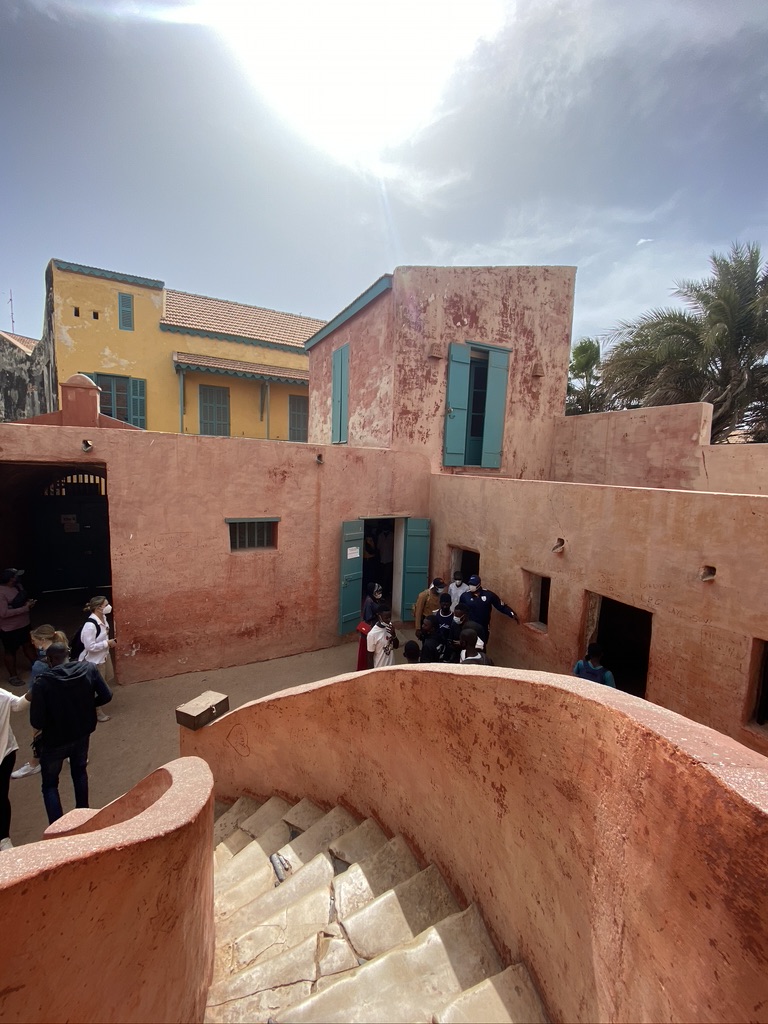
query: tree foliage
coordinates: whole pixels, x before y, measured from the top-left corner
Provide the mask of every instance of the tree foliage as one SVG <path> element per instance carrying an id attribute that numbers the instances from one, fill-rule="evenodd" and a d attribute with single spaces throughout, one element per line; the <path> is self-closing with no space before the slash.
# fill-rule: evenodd
<path id="1" fill-rule="evenodd" d="M 677 281 L 675 295 L 683 301 L 684 309 L 669 308 L 653 310 L 633 321 L 621 323 L 608 337 L 613 346 L 601 365 L 602 384 L 610 400 L 618 406 L 633 405 L 652 406 L 705 401 L 713 404 L 712 443 L 725 441 L 736 431 L 743 440 L 765 441 L 768 437 L 768 268 L 762 259 L 759 245 L 734 243 L 727 255 L 714 253 L 711 257 L 711 276 L 701 281 Z"/>
<path id="2" fill-rule="evenodd" d="M 600 380 L 601 351 L 599 340 L 585 336 L 572 348 L 566 402 L 566 415 L 572 415 L 603 411 L 607 408 Z"/>

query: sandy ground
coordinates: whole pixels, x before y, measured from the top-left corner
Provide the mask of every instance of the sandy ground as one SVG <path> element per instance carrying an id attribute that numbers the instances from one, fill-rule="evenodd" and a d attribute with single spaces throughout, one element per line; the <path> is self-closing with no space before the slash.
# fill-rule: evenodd
<path id="1" fill-rule="evenodd" d="M 99 724 L 91 739 L 89 773 L 91 807 L 102 807 L 124 793 L 153 770 L 179 756 L 179 727 L 175 720 L 175 708 L 209 689 L 229 695 L 231 710 L 256 698 L 291 687 L 355 670 L 357 653 L 357 636 L 348 642 L 329 649 L 228 669 L 184 674 L 170 678 L 115 688 L 113 700 L 104 710 L 112 717 L 109 722 Z M 40 787 L 40 778 L 38 774 L 11 781 L 12 824 L 10 837 L 16 846 L 39 840 L 47 824 Z M 16 768 L 27 760 L 32 732 L 26 715 L 21 713 L 12 717 L 12 725 L 20 748 L 17 754 Z M 65 813 L 74 806 L 71 778 L 66 763 L 61 774 L 60 792 Z M 414 636 L 410 631 L 397 630 L 402 643 Z M 396 663 L 403 662 L 402 645 Z"/>

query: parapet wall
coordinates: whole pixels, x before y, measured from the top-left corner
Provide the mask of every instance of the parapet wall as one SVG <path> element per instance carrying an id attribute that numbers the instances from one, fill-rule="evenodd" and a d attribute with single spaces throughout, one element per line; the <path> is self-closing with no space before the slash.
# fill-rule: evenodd
<path id="1" fill-rule="evenodd" d="M 4 852 L 0 858 L 0 961 L 5 979 L 0 997 L 0 1020 L 17 1022 L 60 1021 L 103 1022 L 193 1022 L 202 1020 L 213 963 L 213 888 L 211 858 L 213 819 L 213 781 L 207 766 L 197 759 L 187 757 L 160 768 L 128 793 L 100 811 L 73 811 L 58 821 L 46 841 Z"/>
<path id="2" fill-rule="evenodd" d="M 401 833 L 425 859 L 437 864 L 461 899 L 477 901 L 502 953 L 512 961 L 523 958 L 536 980 L 553 1021 L 703 1021 L 764 1019 L 768 996 L 768 861 L 760 853 L 768 840 L 768 760 L 709 729 L 627 695 L 575 679 L 516 670 L 400 667 L 346 676 L 293 690 L 246 705 L 197 733 L 181 729 L 181 750 L 204 758 L 214 771 L 216 795 L 229 800 L 241 794 L 307 796 L 325 806 L 340 803 L 377 819 L 390 834 Z"/>

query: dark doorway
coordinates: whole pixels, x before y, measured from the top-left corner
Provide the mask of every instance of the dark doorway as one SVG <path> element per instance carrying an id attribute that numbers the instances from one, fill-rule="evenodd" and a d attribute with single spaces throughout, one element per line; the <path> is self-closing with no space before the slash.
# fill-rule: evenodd
<path id="1" fill-rule="evenodd" d="M 601 597 L 596 641 L 604 648 L 603 664 L 613 673 L 617 688 L 639 697 L 645 698 L 652 631 L 652 613 L 605 597 Z"/>
<path id="2" fill-rule="evenodd" d="M 454 559 L 455 567 L 461 570 L 465 583 L 471 575 L 479 575 L 480 561 L 479 553 L 474 551 L 460 549 L 454 552 Z"/>
<path id="3" fill-rule="evenodd" d="M 363 566 L 361 604 L 367 594 L 368 583 L 381 583 L 384 600 L 391 604 L 393 597 L 394 539 L 395 519 L 364 519 Z"/>
<path id="4" fill-rule="evenodd" d="M 5 499 L 0 507 L 0 564 L 26 569 L 25 588 L 38 601 L 31 616 L 33 625 L 47 622 L 70 633 L 82 619 L 82 607 L 86 600 L 98 594 L 111 595 L 111 568 L 106 468 L 95 463 L 87 466 L 1 463 L 0 468 L 0 491 Z"/>

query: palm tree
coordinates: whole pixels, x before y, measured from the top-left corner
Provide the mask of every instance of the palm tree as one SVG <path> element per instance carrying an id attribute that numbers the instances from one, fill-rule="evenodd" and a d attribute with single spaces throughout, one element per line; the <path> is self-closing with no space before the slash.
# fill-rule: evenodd
<path id="1" fill-rule="evenodd" d="M 593 338 L 584 337 L 572 348 L 567 390 L 566 407 L 566 415 L 572 415 L 603 411 L 606 407 L 604 403 L 600 385 L 600 371 L 601 355 L 599 341 Z"/>
<path id="2" fill-rule="evenodd" d="M 685 309 L 654 309 L 634 321 L 621 323 L 608 337 L 613 346 L 601 365 L 603 385 L 617 404 L 652 406 L 704 401 L 713 403 L 712 443 L 725 441 L 738 427 L 746 440 L 764 440 L 768 435 L 768 268 L 762 260 L 759 244 L 733 244 L 727 255 L 714 253 L 711 257 L 712 276 L 702 281 L 683 281 L 676 283 L 675 295 L 684 301 Z"/>

